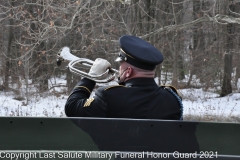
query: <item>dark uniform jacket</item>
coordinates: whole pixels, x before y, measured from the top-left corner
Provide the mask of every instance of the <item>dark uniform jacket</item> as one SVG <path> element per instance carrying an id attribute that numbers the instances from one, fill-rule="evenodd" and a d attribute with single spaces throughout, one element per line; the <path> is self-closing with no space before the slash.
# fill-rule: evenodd
<path id="1" fill-rule="evenodd" d="M 125 118 L 148 119 L 160 119 L 179 120 L 181 116 L 182 110 L 181 106 L 177 98 L 170 91 L 163 87 L 157 85 L 153 78 L 137 78 L 131 79 L 126 82 L 124 86 L 122 85 L 111 86 L 101 87 L 95 92 L 95 96 L 89 98 L 92 91 L 95 85 L 94 81 L 84 78 L 77 85 L 73 90 L 68 99 L 65 106 L 65 112 L 68 117 L 96 117 L 119 118 Z"/>

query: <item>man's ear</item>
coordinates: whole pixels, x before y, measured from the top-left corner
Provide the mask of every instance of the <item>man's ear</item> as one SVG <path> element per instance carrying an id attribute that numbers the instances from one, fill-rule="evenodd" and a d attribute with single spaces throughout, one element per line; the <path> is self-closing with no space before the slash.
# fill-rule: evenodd
<path id="1" fill-rule="evenodd" d="M 131 67 L 129 67 L 127 71 L 126 77 L 128 78 L 129 77 L 132 75 L 133 71 Z"/>

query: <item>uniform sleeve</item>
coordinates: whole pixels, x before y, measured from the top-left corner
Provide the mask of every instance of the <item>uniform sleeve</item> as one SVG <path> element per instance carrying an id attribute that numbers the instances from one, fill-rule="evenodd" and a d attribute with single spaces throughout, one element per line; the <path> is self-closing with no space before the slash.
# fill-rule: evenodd
<path id="1" fill-rule="evenodd" d="M 68 98 L 66 103 L 65 106 L 65 112 L 68 117 L 106 117 L 106 103 L 102 96 L 101 92 L 95 95 L 94 97 L 90 98 L 89 98 L 93 89 L 94 88 L 96 83 L 94 81 L 84 78 L 75 86 L 75 87 Z"/>

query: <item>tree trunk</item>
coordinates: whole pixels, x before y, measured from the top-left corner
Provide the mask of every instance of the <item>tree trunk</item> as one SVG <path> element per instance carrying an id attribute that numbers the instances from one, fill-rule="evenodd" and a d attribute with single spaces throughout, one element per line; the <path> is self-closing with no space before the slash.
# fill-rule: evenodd
<path id="1" fill-rule="evenodd" d="M 235 86 L 237 87 L 238 82 L 240 78 L 240 68 L 239 64 L 236 68 L 235 82 Z"/>
<path id="2" fill-rule="evenodd" d="M 178 59 L 178 79 L 181 80 L 185 79 L 185 75 L 184 66 L 183 57 L 182 54 L 181 56 L 179 52 Z"/>
<path id="3" fill-rule="evenodd" d="M 232 93 L 231 81 L 232 65 L 232 55 L 231 53 L 227 54 L 227 52 L 224 56 L 224 70 L 223 81 L 221 89 L 221 93 L 220 96 L 222 97 L 227 95 L 231 93 Z"/>
<path id="4" fill-rule="evenodd" d="M 201 22 L 193 27 L 193 48 L 189 50 L 191 50 L 191 55 L 192 53 L 190 72 L 190 77 L 188 81 L 188 85 L 192 84 L 191 83 L 192 77 L 193 75 L 197 75 L 199 79 L 203 75 L 201 67 L 202 61 L 203 60 L 202 56 L 204 52 L 204 39 L 203 26 Z M 197 19 L 203 16 L 203 14 L 201 10 L 204 2 L 203 2 L 200 0 L 194 0 L 193 3 L 193 15 L 194 19 Z"/>
<path id="5" fill-rule="evenodd" d="M 38 49 L 39 47 L 38 51 L 40 51 L 36 54 L 38 54 L 38 60 L 37 58 L 38 63 L 37 64 L 39 65 L 38 68 L 36 75 L 37 75 L 39 86 L 39 91 L 42 92 L 47 91 L 48 89 L 48 81 L 49 77 L 48 68 L 47 60 L 45 52 L 46 48 L 45 43 L 42 42 L 39 46 Z"/>
<path id="6" fill-rule="evenodd" d="M 222 84 L 220 96 L 222 97 L 227 95 L 231 93 L 232 93 L 231 79 L 232 67 L 232 52 L 234 49 L 234 36 L 235 30 L 234 32 L 235 27 L 234 24 L 227 24 L 227 32 L 226 47 L 227 53 L 224 54 L 224 65 L 223 82 Z M 230 2 L 229 9 L 234 12 L 235 12 L 235 6 L 231 0 Z M 230 13 L 229 13 L 230 15 L 232 14 Z"/>
<path id="7" fill-rule="evenodd" d="M 182 36 L 182 32 L 181 30 L 179 31 L 175 31 L 173 34 L 173 44 L 172 46 L 173 50 L 172 52 L 173 56 L 173 60 L 172 83 L 173 86 L 178 87 L 178 80 L 180 76 L 180 73 L 183 72 L 183 65 L 180 65 L 183 63 L 183 59 L 182 58 L 181 53 L 183 53 L 182 40 L 181 42 Z M 180 4 L 172 4 L 172 9 L 173 13 L 174 23 L 175 25 L 179 25 L 182 24 L 183 12 L 181 12 L 183 9 L 183 3 L 178 3 Z M 181 2 L 179 1 L 173 1 L 176 2 Z"/>
<path id="8" fill-rule="evenodd" d="M 11 18 L 9 19 L 5 19 L 4 22 L 5 27 L 4 28 L 6 31 L 4 35 L 4 40 L 5 48 L 4 46 L 5 58 L 5 62 L 4 77 L 3 88 L 7 90 L 9 89 L 9 79 L 11 70 L 10 66 L 11 60 L 11 47 L 13 39 L 13 26 L 12 28 L 13 23 L 13 19 Z M 13 5 L 13 3 L 11 0 L 11 5 Z"/>

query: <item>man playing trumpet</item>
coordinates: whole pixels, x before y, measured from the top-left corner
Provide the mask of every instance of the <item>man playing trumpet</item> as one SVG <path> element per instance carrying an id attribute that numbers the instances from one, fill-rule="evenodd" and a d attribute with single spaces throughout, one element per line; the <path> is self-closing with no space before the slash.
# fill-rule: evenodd
<path id="1" fill-rule="evenodd" d="M 119 38 L 120 53 L 115 61 L 119 62 L 119 85 L 101 87 L 95 92 L 95 96 L 89 98 L 93 89 L 95 86 L 96 82 L 90 79 L 84 78 L 78 83 L 69 96 L 65 105 L 65 112 L 68 117 L 96 117 L 119 118 L 153 119 L 159 119 L 178 120 L 182 119 L 182 111 L 183 111 L 181 99 L 178 95 L 174 87 L 165 87 L 157 85 L 154 79 L 156 65 L 162 63 L 163 59 L 161 52 L 149 43 L 140 38 L 133 36 L 126 35 Z M 103 73 L 112 66 L 107 60 L 98 58 L 93 64 L 89 72 L 89 75 L 98 75 Z"/>

